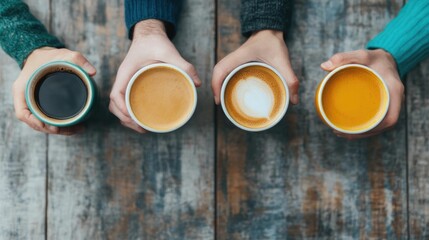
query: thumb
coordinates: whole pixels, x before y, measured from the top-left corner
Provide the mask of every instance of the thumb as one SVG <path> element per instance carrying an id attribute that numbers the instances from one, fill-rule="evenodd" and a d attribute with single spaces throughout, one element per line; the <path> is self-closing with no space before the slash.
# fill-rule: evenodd
<path id="1" fill-rule="evenodd" d="M 96 70 L 94 66 L 90 63 L 89 62 L 81 53 L 77 52 L 72 52 L 67 60 L 68 60 L 76 64 L 84 69 L 90 76 L 94 76 L 96 74 Z"/>
<path id="2" fill-rule="evenodd" d="M 327 61 L 321 64 L 321 68 L 326 71 L 331 71 L 343 65 L 348 64 L 355 63 L 359 64 L 368 65 L 369 61 L 369 53 L 365 50 L 359 50 L 355 51 L 341 53 L 338 53 L 334 55 Z"/>
<path id="3" fill-rule="evenodd" d="M 220 97 L 222 85 L 224 81 L 228 74 L 229 74 L 237 67 L 247 62 L 250 62 L 252 59 L 248 56 L 235 51 L 224 58 L 219 62 L 218 62 L 214 68 L 213 72 L 212 81 L 212 88 L 214 96 L 215 102 L 216 104 L 220 104 Z"/>

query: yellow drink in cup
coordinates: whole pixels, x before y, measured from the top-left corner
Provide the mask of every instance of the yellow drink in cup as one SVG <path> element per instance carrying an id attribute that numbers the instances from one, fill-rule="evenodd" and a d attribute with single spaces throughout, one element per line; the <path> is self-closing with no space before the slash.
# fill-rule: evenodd
<path id="1" fill-rule="evenodd" d="M 316 92 L 315 101 L 315 106 L 319 116 L 325 124 L 338 131 L 349 134 L 358 134 L 367 132 L 376 127 L 384 118 L 388 110 L 390 99 L 389 92 L 385 83 L 381 77 L 373 70 L 365 66 L 356 64 L 349 64 L 338 68 L 331 72 L 320 82 Z"/>

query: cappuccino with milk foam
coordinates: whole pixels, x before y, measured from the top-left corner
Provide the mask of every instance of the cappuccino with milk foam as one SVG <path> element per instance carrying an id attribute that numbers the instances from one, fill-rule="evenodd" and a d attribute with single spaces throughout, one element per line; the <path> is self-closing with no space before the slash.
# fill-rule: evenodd
<path id="1" fill-rule="evenodd" d="M 247 66 L 244 65 L 238 68 L 228 77 L 224 84 L 222 91 L 222 105 L 226 114 L 232 121 L 236 125 L 246 130 L 253 131 L 257 131 L 264 130 L 276 124 L 283 116 L 287 108 L 288 102 L 288 92 L 285 83 L 278 73 L 267 65 L 259 63 L 251 63 Z"/>

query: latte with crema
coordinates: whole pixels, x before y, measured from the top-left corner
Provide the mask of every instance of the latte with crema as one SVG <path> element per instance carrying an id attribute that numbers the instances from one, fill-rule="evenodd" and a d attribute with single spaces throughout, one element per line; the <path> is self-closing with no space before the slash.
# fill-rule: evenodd
<path id="1" fill-rule="evenodd" d="M 148 130 L 155 132 L 167 132 L 175 130 L 187 122 L 195 110 L 197 98 L 195 87 L 189 76 L 183 71 L 173 65 L 163 64 L 154 64 L 146 67 L 137 72 L 129 84 L 127 94 L 128 109 L 132 117 L 139 125 Z"/>
<path id="2" fill-rule="evenodd" d="M 226 86 L 224 94 L 224 103 L 226 110 L 230 117 L 240 125 L 250 129 L 263 129 L 279 121 L 279 118 L 282 118 L 287 107 L 287 92 L 283 80 L 273 71 L 266 67 L 258 65 L 251 65 L 243 68 L 236 72 L 229 80 Z"/>

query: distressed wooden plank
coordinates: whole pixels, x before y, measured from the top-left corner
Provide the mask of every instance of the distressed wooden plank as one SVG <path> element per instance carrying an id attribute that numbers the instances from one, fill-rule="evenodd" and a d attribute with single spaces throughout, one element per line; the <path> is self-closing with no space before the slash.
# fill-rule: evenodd
<path id="1" fill-rule="evenodd" d="M 210 1 L 198 0 L 185 1 L 176 42 L 179 49 L 188 60 L 195 64 L 205 84 L 198 92 L 199 96 L 198 108 L 193 118 L 185 127 L 171 134 L 152 134 L 140 135 L 125 128 L 107 111 L 108 96 L 118 68 L 128 49 L 129 43 L 124 25 L 123 2 L 119 0 L 73 1 L 52 1 L 53 29 L 72 48 L 83 52 L 97 67 L 98 73 L 95 79 L 101 91 L 101 102 L 102 108 L 88 123 L 86 132 L 81 135 L 67 138 L 56 136 L 49 136 L 49 209 L 48 213 L 49 239 L 211 239 L 214 235 L 213 223 L 214 201 L 213 197 L 214 187 L 214 118 L 209 80 L 209 74 L 214 62 L 214 3 Z"/>
<path id="2" fill-rule="evenodd" d="M 406 83 L 407 89 L 407 95 L 408 131 L 408 147 L 409 189 L 409 209 L 410 239 L 429 239 L 429 175 L 429 123 L 428 119 L 429 113 L 429 61 L 425 61 L 419 65 L 419 67 L 408 75 Z"/>
<path id="3" fill-rule="evenodd" d="M 0 159 L 0 239 L 45 239 L 45 202 L 46 192 L 45 185 L 46 173 L 45 169 L 46 165 L 46 135 L 33 130 L 23 123 L 19 122 L 15 117 L 13 105 L 12 84 L 18 76 L 20 72 L 18 65 L 0 49 L 0 52 Z M 46 25 L 49 21 L 49 0 L 39 0 L 27 1 L 32 13 Z"/>
<path id="4" fill-rule="evenodd" d="M 287 41 L 295 71 L 302 84 L 300 90 L 301 104 L 288 110 L 285 120 L 271 130 L 261 133 L 246 133 L 234 127 L 228 122 L 219 107 L 217 181 L 217 234 L 220 239 L 403 239 L 407 237 L 406 168 L 406 139 L 404 112 L 396 129 L 377 137 L 351 142 L 337 138 L 317 117 L 312 103 L 316 86 L 325 74 L 318 65 L 335 53 L 363 48 L 368 40 L 382 29 L 401 7 L 403 1 L 360 1 L 356 0 L 338 1 L 295 0 L 292 27 Z M 239 26 L 239 7 L 236 1 L 218 0 L 218 54 L 220 58 L 240 45 Z"/>

